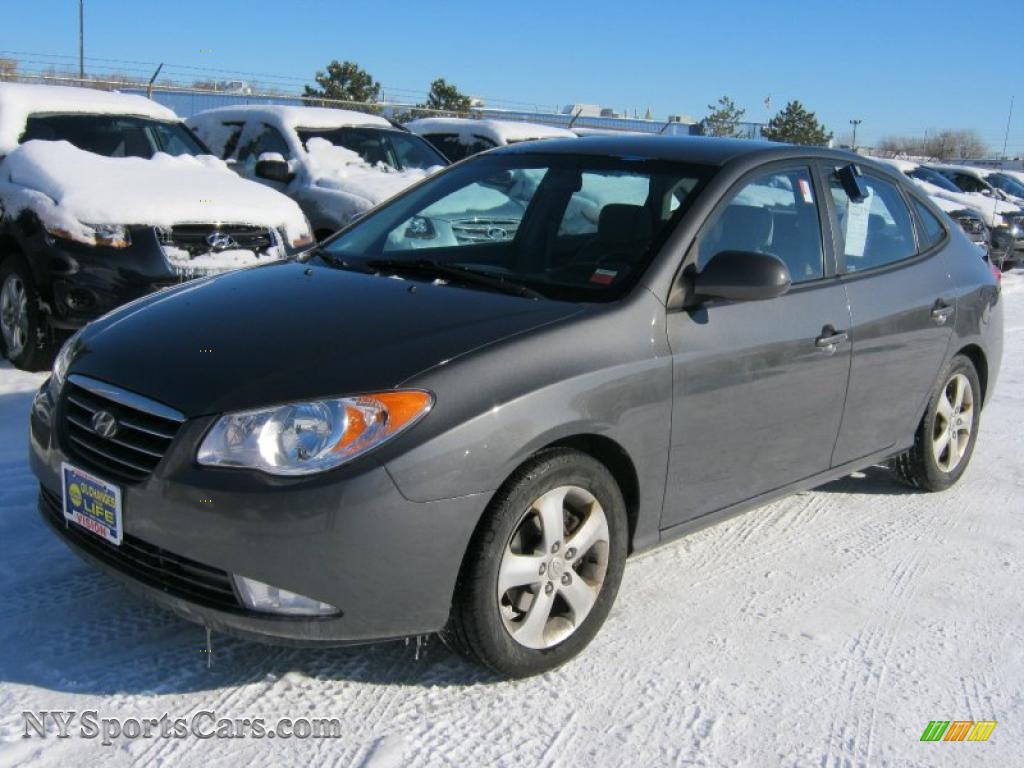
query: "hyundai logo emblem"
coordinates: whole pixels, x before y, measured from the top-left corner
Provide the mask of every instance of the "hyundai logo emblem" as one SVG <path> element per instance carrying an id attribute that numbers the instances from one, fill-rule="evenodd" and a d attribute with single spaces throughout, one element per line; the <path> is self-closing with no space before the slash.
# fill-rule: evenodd
<path id="1" fill-rule="evenodd" d="M 231 235 L 220 232 L 214 232 L 206 237 L 206 241 L 213 251 L 222 251 L 235 248 L 237 247 L 237 243 Z"/>
<path id="2" fill-rule="evenodd" d="M 503 241 L 509 237 L 506 229 L 495 226 L 489 228 L 487 231 L 488 238 L 493 241 Z"/>
<path id="3" fill-rule="evenodd" d="M 105 410 L 101 410 L 94 413 L 91 420 L 92 428 L 99 436 L 109 439 L 114 437 L 118 432 L 119 428 L 119 424 L 114 415 Z"/>

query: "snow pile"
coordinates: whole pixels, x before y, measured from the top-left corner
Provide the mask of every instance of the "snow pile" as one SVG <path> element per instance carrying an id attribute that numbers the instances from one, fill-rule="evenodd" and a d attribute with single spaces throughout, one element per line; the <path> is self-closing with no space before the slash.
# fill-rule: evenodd
<path id="1" fill-rule="evenodd" d="M 409 186 L 427 177 L 433 170 L 409 169 L 398 171 L 383 163 L 372 165 L 364 161 L 357 153 L 333 144 L 324 138 L 311 138 L 305 143 L 308 158 L 307 169 L 314 184 L 323 188 L 350 194 L 364 199 L 374 206 L 400 192 Z"/>
<path id="2" fill-rule="evenodd" d="M 479 138 L 485 138 L 500 146 L 524 141 L 554 138 L 577 138 L 576 134 L 567 129 L 534 123 L 486 119 L 450 118 L 424 118 L 411 121 L 404 126 L 417 135 L 436 134 L 455 134 L 461 143 L 467 145 L 475 144 Z"/>
<path id="3" fill-rule="evenodd" d="M 109 114 L 140 116 L 169 121 L 178 121 L 178 117 L 173 111 L 142 96 L 84 88 L 14 83 L 0 83 L 0 156 L 15 149 L 25 129 L 27 119 L 31 114 L 62 113 Z"/>
<path id="4" fill-rule="evenodd" d="M 308 224 L 297 204 L 271 189 L 241 179 L 220 160 L 211 156 L 171 156 L 159 152 L 151 159 L 105 157 L 80 150 L 67 142 L 31 141 L 17 147 L 3 161 L 0 199 L 11 216 L 27 208 L 35 212 L 48 228 L 61 230 L 76 239 L 91 243 L 90 225 L 150 225 L 164 228 L 183 223 L 210 222 L 244 223 L 283 230 L 289 242 L 297 242 L 310 234 Z"/>

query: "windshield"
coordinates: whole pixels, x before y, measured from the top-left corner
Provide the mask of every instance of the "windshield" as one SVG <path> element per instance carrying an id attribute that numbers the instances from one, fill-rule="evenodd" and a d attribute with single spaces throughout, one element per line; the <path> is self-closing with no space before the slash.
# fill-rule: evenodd
<path id="1" fill-rule="evenodd" d="M 986 180 L 995 187 L 1012 196 L 1024 198 L 1024 184 L 1011 177 L 998 173 L 987 175 Z"/>
<path id="2" fill-rule="evenodd" d="M 962 193 L 962 190 L 946 177 L 940 173 L 924 167 L 918 167 L 908 172 L 907 172 L 910 177 L 924 181 L 939 187 L 949 192 Z"/>
<path id="3" fill-rule="evenodd" d="M 158 152 L 174 155 L 197 155 L 210 153 L 203 145 L 182 123 L 160 121 L 136 116 L 75 114 L 30 115 L 26 122 L 26 129 L 20 138 L 20 144 L 32 140 L 67 141 L 79 149 L 108 157 L 138 157 L 148 159 Z"/>
<path id="4" fill-rule="evenodd" d="M 525 153 L 481 156 L 433 177 L 365 217 L 323 245 L 326 260 L 352 267 L 399 262 L 441 265 L 466 269 L 531 289 L 546 297 L 575 301 L 610 301 L 623 295 L 642 275 L 653 255 L 713 172 L 714 168 L 643 160 Z"/>
<path id="5" fill-rule="evenodd" d="M 447 165 L 447 161 L 427 142 L 418 136 L 399 130 L 360 126 L 348 126 L 330 129 L 298 129 L 297 133 L 304 147 L 310 138 L 322 138 L 333 144 L 357 153 L 368 164 L 383 163 L 399 170 L 412 169 L 424 170 Z"/>

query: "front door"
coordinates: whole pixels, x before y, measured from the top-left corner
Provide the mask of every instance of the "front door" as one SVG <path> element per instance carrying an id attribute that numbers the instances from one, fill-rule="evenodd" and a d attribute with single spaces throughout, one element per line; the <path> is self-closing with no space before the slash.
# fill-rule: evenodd
<path id="1" fill-rule="evenodd" d="M 676 525 L 757 496 L 828 469 L 840 425 L 850 363 L 849 310 L 845 289 L 825 255 L 820 191 L 808 166 L 785 166 L 757 172 L 739 183 L 718 207 L 701 232 L 690 255 L 699 270 L 713 255 L 726 250 L 755 251 L 776 255 L 788 265 L 794 285 L 785 295 L 771 300 L 740 302 L 710 301 L 699 308 L 668 314 L 668 339 L 673 352 L 674 398 L 668 483 L 662 528 Z"/>

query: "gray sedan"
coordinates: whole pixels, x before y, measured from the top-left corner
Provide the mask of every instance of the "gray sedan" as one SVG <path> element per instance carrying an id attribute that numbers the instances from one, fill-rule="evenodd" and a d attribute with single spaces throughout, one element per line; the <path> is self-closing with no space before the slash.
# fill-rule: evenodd
<path id="1" fill-rule="evenodd" d="M 40 512 L 72 549 L 151 599 L 213 629 L 284 644 L 343 644 L 439 632 L 451 646 L 506 676 L 530 675 L 563 663 L 586 647 L 612 609 L 627 556 L 773 499 L 887 460 L 897 477 L 919 488 L 938 492 L 958 481 L 969 463 L 1002 355 L 1002 306 L 998 280 L 957 225 L 904 179 L 853 154 L 744 141 L 651 137 L 550 141 L 495 150 L 453 166 L 378 207 L 300 260 L 232 273 L 149 296 L 90 324 L 67 343 L 32 405 L 31 462 L 40 483 Z"/>

